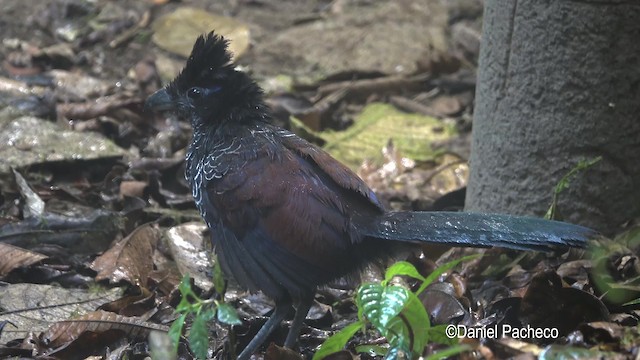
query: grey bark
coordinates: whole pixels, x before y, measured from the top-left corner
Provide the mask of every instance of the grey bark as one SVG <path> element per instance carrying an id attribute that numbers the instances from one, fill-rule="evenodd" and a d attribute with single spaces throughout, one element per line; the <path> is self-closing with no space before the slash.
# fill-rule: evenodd
<path id="1" fill-rule="evenodd" d="M 626 221 L 640 214 L 640 1 L 586 0 L 486 0 L 473 129 L 471 168 L 466 204 L 466 210 L 543 216 L 551 201 L 553 186 L 580 160 L 602 156 L 603 160 L 573 181 L 569 190 L 560 195 L 559 211 L 567 221 L 587 224 L 609 235 Z"/>

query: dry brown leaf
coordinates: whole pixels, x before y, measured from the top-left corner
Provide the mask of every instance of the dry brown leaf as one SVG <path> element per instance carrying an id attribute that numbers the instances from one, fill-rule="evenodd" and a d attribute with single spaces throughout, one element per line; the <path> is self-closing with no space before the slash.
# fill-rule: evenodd
<path id="1" fill-rule="evenodd" d="M 449 116 L 453 116 L 457 114 L 463 110 L 463 106 L 458 98 L 453 96 L 441 96 L 435 99 L 434 99 L 430 106 L 434 111 L 437 115 L 438 114 L 443 117 Z"/>
<path id="2" fill-rule="evenodd" d="M 547 270 L 538 273 L 533 277 L 520 305 L 520 316 L 523 321 L 533 327 L 544 328 L 557 328 L 560 336 L 564 336 L 575 329 L 580 324 L 589 322 L 608 321 L 610 317 L 609 311 L 602 300 L 587 292 L 565 285 L 559 275 L 554 270 Z"/>
<path id="3" fill-rule="evenodd" d="M 299 360 L 303 359 L 299 352 L 283 347 L 278 346 L 272 343 L 268 347 L 265 356 L 265 360 Z"/>
<path id="4" fill-rule="evenodd" d="M 181 280 L 181 274 L 176 266 L 171 266 L 173 267 L 168 267 L 154 271 L 149 275 L 149 281 L 150 287 L 156 290 L 161 295 L 171 295 L 177 288 Z"/>
<path id="5" fill-rule="evenodd" d="M 109 114 L 111 112 L 124 107 L 141 103 L 141 99 L 129 96 L 105 96 L 83 102 L 75 103 L 61 103 L 56 105 L 56 113 L 61 117 L 78 120 L 83 120 L 90 119 Z"/>
<path id="6" fill-rule="evenodd" d="M 113 246 L 91 264 L 91 268 L 97 272 L 96 281 L 107 280 L 113 283 L 116 283 L 123 280 L 141 287 L 145 286 L 149 274 L 153 269 L 152 254 L 160 235 L 157 227 L 150 224 L 146 224 L 137 228 L 128 236 Z"/>
<path id="7" fill-rule="evenodd" d="M 16 268 L 28 266 L 47 258 L 47 256 L 8 244 L 0 242 L 0 276 L 4 276 Z"/>
<path id="8" fill-rule="evenodd" d="M 144 192 L 148 185 L 148 181 L 122 181 L 120 185 L 120 194 L 121 198 L 125 196 L 134 197 L 144 197 Z"/>
<path id="9" fill-rule="evenodd" d="M 9 341 L 29 337 L 29 332 L 41 333 L 58 321 L 69 318 L 71 314 L 82 315 L 93 311 L 106 302 L 113 301 L 121 296 L 121 289 L 117 288 L 107 289 L 69 289 L 58 286 L 21 283 L 23 284 L 8 284 L 0 287 L 0 308 L 2 312 L 0 316 L 0 322 L 5 321 L 11 322 L 12 326 L 5 326 L 0 334 L 0 344 L 5 344 Z"/>
<path id="10" fill-rule="evenodd" d="M 126 295 L 114 301 L 101 305 L 99 309 L 125 316 L 141 316 L 155 307 L 155 293 L 145 288 L 137 288 L 133 291 L 128 291 Z"/>
<path id="11" fill-rule="evenodd" d="M 40 339 L 47 346 L 54 348 L 61 346 L 73 341 L 86 332 L 101 333 L 114 330 L 120 331 L 132 338 L 146 338 L 150 331 L 155 331 L 168 332 L 170 327 L 144 321 L 136 317 L 127 317 L 104 311 L 95 311 L 74 319 L 60 321 L 54 324 L 41 334 Z"/>
<path id="12" fill-rule="evenodd" d="M 584 335 L 585 339 L 599 343 L 619 343 L 624 338 L 626 330 L 622 325 L 613 322 L 603 321 L 597 321 L 584 324 L 581 324 L 579 328 Z"/>

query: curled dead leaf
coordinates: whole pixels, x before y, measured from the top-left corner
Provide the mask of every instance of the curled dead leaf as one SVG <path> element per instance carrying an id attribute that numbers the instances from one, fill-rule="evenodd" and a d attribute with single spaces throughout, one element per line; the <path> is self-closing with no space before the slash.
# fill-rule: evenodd
<path id="1" fill-rule="evenodd" d="M 16 268 L 29 266 L 47 258 L 47 256 L 8 244 L 0 242 L 0 276 L 4 276 Z"/>
<path id="2" fill-rule="evenodd" d="M 95 279 L 99 281 L 107 280 L 113 283 L 124 281 L 143 287 L 145 286 L 149 274 L 153 269 L 152 253 L 161 234 L 155 225 L 149 224 L 144 224 L 134 230 L 131 234 L 114 245 L 102 255 L 94 260 L 90 267 L 98 273 Z"/>
<path id="3" fill-rule="evenodd" d="M 151 331 L 157 331 L 168 332 L 169 327 L 144 321 L 140 318 L 136 317 L 127 317 L 104 311 L 95 311 L 84 315 L 74 319 L 60 321 L 54 324 L 39 336 L 41 343 L 49 347 L 54 348 L 62 346 L 72 342 L 77 339 L 84 333 L 88 332 L 97 333 L 103 333 L 107 331 L 114 330 L 119 331 L 131 338 L 146 338 Z"/>

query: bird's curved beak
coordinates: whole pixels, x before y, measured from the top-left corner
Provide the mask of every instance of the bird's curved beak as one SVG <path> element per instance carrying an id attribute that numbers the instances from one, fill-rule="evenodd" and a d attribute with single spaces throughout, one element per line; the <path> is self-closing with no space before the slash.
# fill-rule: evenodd
<path id="1" fill-rule="evenodd" d="M 175 108 L 174 103 L 171 97 L 168 92 L 164 89 L 160 89 L 155 92 L 145 100 L 144 110 L 148 112 L 149 111 L 157 112 L 161 111 L 172 110 Z"/>

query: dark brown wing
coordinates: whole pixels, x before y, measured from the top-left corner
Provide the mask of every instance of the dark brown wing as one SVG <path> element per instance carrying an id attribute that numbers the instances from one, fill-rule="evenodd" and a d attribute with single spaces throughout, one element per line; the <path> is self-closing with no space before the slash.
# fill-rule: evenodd
<path id="1" fill-rule="evenodd" d="M 253 152 L 242 161 L 243 166 L 230 170 L 222 178 L 211 180 L 207 186 L 204 203 L 219 217 L 219 224 L 214 231 L 214 241 L 218 244 L 229 272 L 233 273 L 240 283 L 250 288 L 260 289 L 277 298 L 284 288 L 290 294 L 308 293 L 317 286 L 354 270 L 366 260 L 360 257 L 356 247 L 360 240 L 350 221 L 354 214 L 368 214 L 374 216 L 383 213 L 382 207 L 371 190 L 352 172 L 320 149 L 287 132 L 279 132 L 275 138 L 253 137 L 257 143 L 251 145 Z"/>
<path id="2" fill-rule="evenodd" d="M 304 157 L 309 162 L 314 164 L 316 172 L 321 172 L 328 176 L 332 182 L 340 188 L 339 192 L 346 192 L 353 196 L 357 194 L 363 196 L 367 207 L 372 205 L 384 212 L 384 207 L 377 198 L 375 194 L 362 179 L 347 167 L 332 157 L 328 153 L 316 146 L 309 143 L 305 140 L 286 130 L 282 129 L 277 129 L 276 131 L 281 138 L 284 146 L 300 156 Z"/>

